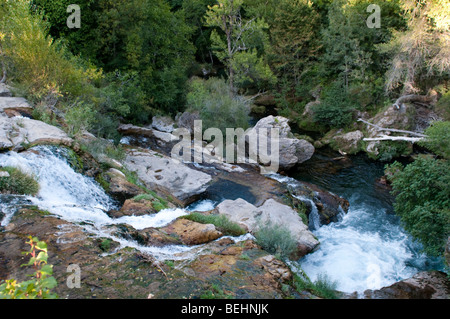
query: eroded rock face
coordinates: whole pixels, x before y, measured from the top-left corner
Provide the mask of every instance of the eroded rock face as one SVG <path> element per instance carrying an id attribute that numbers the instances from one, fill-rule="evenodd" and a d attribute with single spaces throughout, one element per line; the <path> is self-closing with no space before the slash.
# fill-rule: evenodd
<path id="1" fill-rule="evenodd" d="M 115 198 L 121 201 L 124 201 L 142 193 L 143 193 L 142 189 L 135 185 L 129 182 L 124 174 L 120 171 L 114 168 L 110 168 L 105 174 L 103 174 L 104 177 L 109 186 L 108 193 Z"/>
<path id="2" fill-rule="evenodd" d="M 157 130 L 163 132 L 172 133 L 174 129 L 175 122 L 170 117 L 164 116 L 154 116 L 152 119 L 152 127 Z"/>
<path id="3" fill-rule="evenodd" d="M 0 83 L 0 97 L 12 97 L 12 94 L 9 87 L 5 84 L 4 83 Z"/>
<path id="4" fill-rule="evenodd" d="M 277 202 L 273 199 L 268 199 L 262 206 L 257 207 L 241 199 L 237 199 L 233 201 L 226 200 L 219 204 L 215 209 L 216 213 L 225 215 L 232 221 L 237 223 L 248 230 L 249 232 L 254 233 L 264 225 L 279 225 L 288 229 L 296 240 L 298 245 L 296 255 L 300 257 L 314 250 L 320 244 L 304 223 L 298 213 L 288 206 Z"/>
<path id="5" fill-rule="evenodd" d="M 33 108 L 24 97 L 12 97 L 7 95 L 11 93 L 9 92 L 8 94 L 8 90 L 0 88 L 0 113 L 3 113 L 9 116 L 14 116 L 24 114 L 31 114 Z"/>
<path id="6" fill-rule="evenodd" d="M 445 273 L 437 271 L 425 271 L 419 273 L 408 279 L 397 282 L 390 286 L 382 288 L 378 290 L 367 290 L 363 293 L 366 299 L 450 299 L 450 282 Z"/>
<path id="7" fill-rule="evenodd" d="M 174 201 L 183 206 L 185 206 L 196 200 L 198 196 L 206 190 L 212 178 L 208 174 L 191 169 L 179 161 L 149 150 L 139 149 L 128 150 L 125 162 L 125 166 L 130 170 L 136 172 L 140 180 L 150 189 L 155 189 L 169 196 L 173 197 Z"/>
<path id="8" fill-rule="evenodd" d="M 73 142 L 73 141 L 65 132 L 58 128 L 40 121 L 22 117 L 15 117 L 9 118 L 0 114 L 0 150 L 5 150 L 9 149 L 17 151 L 23 150 L 25 145 L 48 144 L 53 144 L 70 146 Z"/>
<path id="9" fill-rule="evenodd" d="M 116 242 L 106 243 L 106 238 L 98 238 L 89 235 L 79 226 L 56 217 L 45 215 L 36 210 L 24 210 L 15 215 L 5 231 L 0 232 L 0 280 L 13 278 L 19 281 L 28 280 L 27 274 L 34 272 L 28 267 L 21 267 L 28 259 L 20 253 L 29 249 L 25 243 L 28 235 L 35 236 L 47 243 L 49 257 L 48 262 L 53 266 L 53 274 L 58 284 L 54 290 L 60 298 L 74 299 L 85 298 L 119 299 L 130 298 L 200 298 L 206 291 L 211 289 L 212 282 L 222 289 L 224 295 L 234 298 L 252 298 L 256 299 L 273 298 L 282 298 L 291 295 L 281 286 L 290 284 L 288 267 L 259 248 L 250 240 L 238 243 L 229 237 L 208 243 L 208 253 L 199 255 L 192 260 L 182 260 L 174 267 L 162 262 L 157 261 L 149 255 L 140 252 L 133 248 L 121 248 Z M 113 225 L 116 231 L 121 233 L 125 237 L 129 236 L 141 244 L 157 246 L 180 244 L 176 239 L 166 234 L 160 229 L 150 228 L 137 231 L 126 225 Z M 68 287 L 67 281 L 74 272 L 68 272 L 67 267 L 74 264 L 78 265 L 81 271 L 80 288 L 72 289 Z M 298 298 L 303 296 L 293 295 Z"/>
<path id="10" fill-rule="evenodd" d="M 245 138 L 248 144 L 258 140 L 258 147 L 255 149 L 258 154 L 250 154 L 250 158 L 258 158 L 259 163 L 266 164 L 266 160 L 261 158 L 262 154 L 264 154 L 268 151 L 263 151 L 261 142 L 267 137 L 267 145 L 266 147 L 270 154 L 273 148 L 272 143 L 278 142 L 279 148 L 279 171 L 287 170 L 300 163 L 307 161 L 314 153 L 315 149 L 313 145 L 307 141 L 302 139 L 298 139 L 294 137 L 288 124 L 288 119 L 281 116 L 274 117 L 271 115 L 258 121 L 254 127 L 248 131 Z M 278 139 L 271 135 L 271 129 L 278 129 Z M 250 148 L 251 153 L 252 148 Z"/>

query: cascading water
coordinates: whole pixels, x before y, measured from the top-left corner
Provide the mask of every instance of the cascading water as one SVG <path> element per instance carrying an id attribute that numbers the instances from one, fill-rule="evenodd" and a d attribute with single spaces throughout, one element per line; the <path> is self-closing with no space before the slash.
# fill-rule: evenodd
<path id="1" fill-rule="evenodd" d="M 27 203 L 35 205 L 42 209 L 73 223 L 79 224 L 84 230 L 97 236 L 110 238 L 120 243 L 122 247 L 132 247 L 151 254 L 157 259 L 168 259 L 189 258 L 187 253 L 191 251 L 198 251 L 199 247 L 195 246 L 175 245 L 169 245 L 162 247 L 150 247 L 142 246 L 133 241 L 115 236 L 111 233 L 110 225 L 119 224 L 128 224 L 138 230 L 150 227 L 162 227 L 168 224 L 178 217 L 188 214 L 192 210 L 205 210 L 212 209 L 217 203 L 208 200 L 202 201 L 186 209 L 165 209 L 156 214 L 140 216 L 126 216 L 118 218 L 112 218 L 107 215 L 106 211 L 117 208 L 115 203 L 93 179 L 82 175 L 74 171 L 67 161 L 65 149 L 56 147 L 39 146 L 33 148 L 32 151 L 20 153 L 12 152 L 0 154 L 0 165 L 18 167 L 23 171 L 33 174 L 38 180 L 40 187 L 39 192 L 36 197 L 2 195 L 0 206 L 5 215 L 1 223 L 2 227 L 7 225 L 19 204 Z"/>
<path id="2" fill-rule="evenodd" d="M 378 163 L 369 162 L 364 158 L 358 157 L 353 159 L 355 165 L 341 170 L 338 174 L 328 175 L 325 181 L 321 175 L 314 171 L 299 171 L 293 176 L 301 180 L 311 182 L 323 187 L 347 199 L 351 205 L 347 214 L 342 214 L 342 219 L 338 222 L 316 228 L 313 232 L 320 242 L 319 249 L 301 259 L 298 263 L 311 280 L 317 280 L 321 275 L 325 275 L 331 280 L 337 282 L 337 289 L 349 293 L 356 292 L 361 293 L 367 289 L 378 289 L 392 284 L 397 281 L 408 278 L 420 271 L 435 268 L 440 268 L 440 261 L 432 259 L 420 252 L 420 246 L 403 229 L 400 224 L 399 219 L 392 211 L 392 199 L 388 193 L 376 190 L 375 185 L 376 178 L 383 175 L 383 166 Z"/>

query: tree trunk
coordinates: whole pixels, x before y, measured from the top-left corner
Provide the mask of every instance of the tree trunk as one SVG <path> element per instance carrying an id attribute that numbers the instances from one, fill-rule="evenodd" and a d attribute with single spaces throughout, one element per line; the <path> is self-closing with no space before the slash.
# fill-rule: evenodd
<path id="1" fill-rule="evenodd" d="M 2 79 L 1 78 L 0 83 L 5 83 L 7 74 L 6 68 L 3 61 L 1 62 L 2 68 L 2 74 L 3 72 Z"/>
<path id="2" fill-rule="evenodd" d="M 401 109 L 403 103 L 412 103 L 416 102 L 423 103 L 427 103 L 427 104 L 433 101 L 433 97 L 428 95 L 423 95 L 409 94 L 411 95 L 406 95 L 399 97 L 393 105 L 398 109 Z"/>

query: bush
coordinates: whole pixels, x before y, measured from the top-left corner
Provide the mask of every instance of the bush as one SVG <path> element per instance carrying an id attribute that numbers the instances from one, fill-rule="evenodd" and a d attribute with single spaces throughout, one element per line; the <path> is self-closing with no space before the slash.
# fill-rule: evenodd
<path id="1" fill-rule="evenodd" d="M 261 246 L 264 250 L 283 258 L 288 258 L 293 255 L 297 247 L 297 243 L 290 231 L 286 228 L 280 225 L 265 225 L 260 227 L 256 233 L 254 234 L 256 238 L 256 243 Z"/>
<path id="2" fill-rule="evenodd" d="M 332 128 L 342 128 L 350 124 L 353 119 L 353 112 L 355 108 L 354 102 L 352 102 L 344 88 L 337 82 L 336 82 L 323 89 L 321 99 L 321 103 L 312 107 L 314 114 L 314 122 L 320 123 Z"/>
<path id="3" fill-rule="evenodd" d="M 0 193 L 16 194 L 25 195 L 36 195 L 39 190 L 39 185 L 37 181 L 33 177 L 26 174 L 19 169 L 14 167 L 1 167 L 0 171 L 7 172 L 9 175 L 9 177 L 0 177 Z"/>
<path id="4" fill-rule="evenodd" d="M 57 280 L 52 276 L 53 272 L 53 266 L 47 263 L 48 258 L 47 245 L 45 242 L 39 240 L 38 238 L 29 236 L 29 240 L 26 244 L 30 245 L 30 250 L 23 254 L 31 256 L 27 264 L 20 265 L 22 266 L 34 266 L 35 271 L 30 280 L 22 282 L 18 282 L 13 279 L 6 280 L 3 284 L 0 285 L 0 299 L 34 299 L 38 298 L 47 299 L 53 299 L 59 297 L 54 293 L 50 291 L 57 286 Z"/>
<path id="5" fill-rule="evenodd" d="M 387 175 L 389 179 L 392 183 L 393 193 L 396 197 L 394 207 L 395 211 L 400 217 L 405 228 L 411 235 L 422 243 L 424 251 L 432 255 L 442 255 L 448 238 L 450 234 L 450 187 L 450 165 L 448 161 L 443 159 L 437 160 L 429 156 L 419 156 L 414 162 L 403 167 L 400 163 L 396 162 L 386 167 Z"/>
<path id="6" fill-rule="evenodd" d="M 198 111 L 203 122 L 203 129 L 212 128 L 219 128 L 224 134 L 227 128 L 240 128 L 247 129 L 249 126 L 249 118 L 250 108 L 249 103 L 245 101 L 243 97 L 239 96 L 233 96 L 229 89 L 229 85 L 224 80 L 215 78 L 204 80 L 197 78 L 193 78 L 189 84 L 189 90 L 187 96 L 187 105 L 188 111 Z"/>
<path id="7" fill-rule="evenodd" d="M 419 142 L 419 145 L 423 146 L 427 148 L 436 154 L 443 157 L 443 158 L 450 159 L 450 147 L 449 143 L 450 139 L 450 121 L 440 121 L 432 123 L 432 125 L 425 130 L 425 134 L 429 137 L 424 140 Z"/>
<path id="8" fill-rule="evenodd" d="M 181 217 L 189 220 L 205 224 L 211 224 L 215 225 L 217 229 L 226 235 L 237 236 L 242 235 L 246 233 L 244 229 L 242 229 L 239 225 L 235 223 L 230 221 L 226 216 L 222 215 L 207 215 L 196 212 L 194 212 L 186 216 Z"/>
<path id="9" fill-rule="evenodd" d="M 79 66 L 81 62 L 70 53 L 61 41 L 56 41 L 47 34 L 49 26 L 44 20 L 42 14 L 33 11 L 30 5 L 30 1 L 9 1 L 0 8 L 2 18 L 0 22 L 0 34 L 4 36 L 2 43 L 3 54 L 7 59 L 8 74 L 12 80 L 16 80 L 21 83 L 28 93 L 28 97 L 31 101 L 36 102 L 50 95 L 57 97 L 70 95 L 79 96 L 89 94 L 93 88 L 88 81 L 91 75 L 99 75 Z"/>
<path id="10" fill-rule="evenodd" d="M 322 298 L 329 299 L 337 299 L 338 297 L 336 289 L 338 283 L 330 280 L 326 274 L 319 274 L 317 279 L 314 283 L 310 279 L 305 273 L 299 274 L 294 274 L 294 284 L 298 292 L 307 291 L 311 292 L 313 294 Z"/>

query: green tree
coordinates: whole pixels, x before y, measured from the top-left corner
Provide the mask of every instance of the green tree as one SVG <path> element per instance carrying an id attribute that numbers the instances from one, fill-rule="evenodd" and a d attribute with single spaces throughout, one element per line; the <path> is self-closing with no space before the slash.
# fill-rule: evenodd
<path id="1" fill-rule="evenodd" d="M 96 46 L 91 45 L 97 41 L 95 30 L 97 26 L 97 20 L 101 13 L 99 6 L 100 1 L 90 0 L 77 0 L 76 3 L 80 8 L 81 14 L 81 28 L 76 28 L 70 29 L 67 25 L 67 19 L 71 13 L 67 13 L 67 7 L 75 2 L 71 0 L 32 0 L 32 4 L 36 6 L 38 11 L 42 11 L 49 24 L 49 32 L 52 37 L 56 39 L 63 39 L 72 53 L 76 55 L 81 54 L 82 57 L 88 59 L 95 59 L 95 52 Z"/>
<path id="2" fill-rule="evenodd" d="M 219 0 L 217 5 L 209 6 L 206 15 L 206 26 L 218 28 L 211 32 L 211 39 L 213 51 L 219 60 L 227 67 L 228 73 L 228 78 L 231 92 L 235 92 L 235 84 L 242 86 L 248 81 L 253 82 L 266 81 L 270 83 L 274 82 L 275 78 L 262 57 L 264 44 L 268 40 L 264 30 L 268 28 L 268 24 L 263 19 L 257 18 L 246 19 L 242 14 L 243 0 Z M 220 34 L 217 30 L 221 30 Z M 261 50 L 258 52 L 254 50 Z"/>
<path id="3" fill-rule="evenodd" d="M 450 143 L 449 145 L 450 137 L 450 121 L 437 121 L 433 123 L 426 129 L 424 133 L 429 137 L 424 140 L 419 142 L 419 144 L 429 149 L 436 154 L 446 159 L 450 159 Z"/>
<path id="4" fill-rule="evenodd" d="M 450 165 L 447 159 L 435 159 L 429 156 L 419 156 L 414 162 L 409 164 L 404 167 L 398 162 L 387 166 L 388 176 L 392 183 L 393 193 L 396 195 L 394 207 L 395 211 L 400 217 L 406 231 L 423 244 L 424 251 L 432 255 L 442 255 L 444 251 L 445 245 L 450 234 L 450 190 L 448 186 L 450 183 Z"/>
<path id="5" fill-rule="evenodd" d="M 390 67 L 386 75 L 386 87 L 387 91 L 401 90 L 403 94 L 407 94 L 425 92 L 431 87 L 443 79 L 448 79 L 450 75 L 450 3 L 445 0 L 431 0 L 417 1 L 410 0 L 402 2 L 402 6 L 407 23 L 407 30 L 395 32 L 393 39 L 382 48 L 392 56 Z"/>
<path id="6" fill-rule="evenodd" d="M 189 83 L 189 90 L 187 96 L 187 109 L 191 111 L 198 111 L 203 122 L 203 128 L 205 129 L 213 127 L 218 128 L 223 132 L 228 128 L 243 128 L 244 130 L 248 128 L 250 107 L 248 102 L 242 96 L 230 94 L 230 89 L 224 80 L 216 78 L 211 78 L 207 80 L 203 80 L 198 78 L 193 78 Z"/>
<path id="7" fill-rule="evenodd" d="M 171 12 L 169 4 L 163 0 L 152 1 L 148 0 L 118 1 L 102 0 L 100 6 L 102 14 L 99 18 L 97 32 L 98 43 L 97 58 L 107 71 L 138 71 L 141 86 L 144 91 L 149 105 L 169 113 L 178 111 L 183 103 L 184 94 L 187 77 L 187 70 L 193 58 L 194 48 L 190 40 L 192 30 L 185 22 L 183 11 Z"/>
<path id="8" fill-rule="evenodd" d="M 270 7 L 265 2 L 263 6 L 271 8 L 266 19 L 270 26 L 269 32 L 270 36 L 270 45 L 267 50 L 267 54 L 269 63 L 276 73 L 279 78 L 284 77 L 290 81 L 295 86 L 299 84 L 302 73 L 316 61 L 321 47 L 320 38 L 320 22 L 319 17 L 309 1 L 304 0 L 283 0 L 279 1 L 270 1 Z"/>

